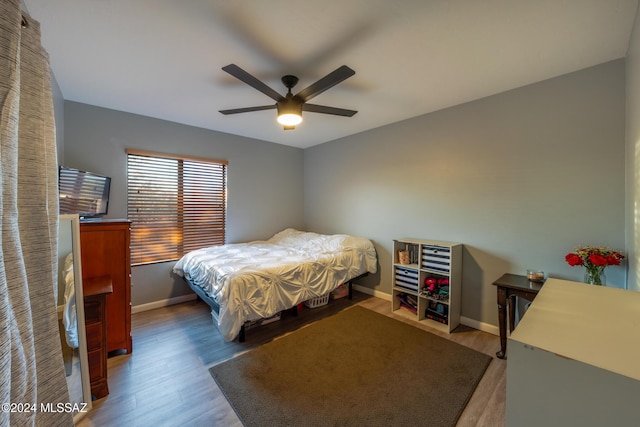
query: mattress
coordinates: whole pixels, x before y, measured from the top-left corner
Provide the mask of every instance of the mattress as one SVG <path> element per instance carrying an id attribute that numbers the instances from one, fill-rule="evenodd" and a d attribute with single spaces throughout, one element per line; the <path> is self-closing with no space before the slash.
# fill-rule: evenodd
<path id="1" fill-rule="evenodd" d="M 217 316 L 218 328 L 225 340 L 233 340 L 238 334 L 244 322 L 269 317 L 309 299 L 325 295 L 340 285 L 360 275 L 377 272 L 377 259 L 374 245 L 367 239 L 342 234 L 328 235 L 287 229 L 278 233 L 268 240 L 209 247 L 190 252 L 183 257 L 175 264 L 173 271 L 204 291 L 219 305 Z"/>

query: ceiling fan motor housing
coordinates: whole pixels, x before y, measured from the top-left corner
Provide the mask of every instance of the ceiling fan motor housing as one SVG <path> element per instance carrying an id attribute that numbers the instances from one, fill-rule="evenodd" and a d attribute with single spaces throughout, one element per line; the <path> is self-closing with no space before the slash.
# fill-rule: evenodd
<path id="1" fill-rule="evenodd" d="M 286 75 L 281 78 L 281 80 L 285 87 L 286 87 L 290 90 L 294 87 L 295 87 L 299 80 L 296 76 L 290 75 Z"/>

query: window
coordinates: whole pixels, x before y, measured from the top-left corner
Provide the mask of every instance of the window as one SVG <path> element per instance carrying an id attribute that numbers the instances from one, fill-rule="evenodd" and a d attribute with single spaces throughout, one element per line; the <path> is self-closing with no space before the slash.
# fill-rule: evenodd
<path id="1" fill-rule="evenodd" d="M 136 265 L 175 260 L 191 250 L 225 243 L 226 214 L 226 161 L 201 159 L 127 149 L 127 204 L 128 219 L 132 221 L 131 226 L 131 254 L 132 264 Z"/>

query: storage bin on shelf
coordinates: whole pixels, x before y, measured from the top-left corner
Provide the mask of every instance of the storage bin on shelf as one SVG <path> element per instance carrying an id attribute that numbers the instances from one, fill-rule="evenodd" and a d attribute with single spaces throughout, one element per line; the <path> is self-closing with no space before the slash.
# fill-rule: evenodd
<path id="1" fill-rule="evenodd" d="M 408 289 L 417 292 L 419 284 L 419 274 L 417 270 L 411 268 L 396 266 L 395 269 L 395 286 L 398 287 Z"/>
<path id="2" fill-rule="evenodd" d="M 328 304 L 329 300 L 330 293 L 328 293 L 322 296 L 313 298 L 304 302 L 304 305 L 308 308 L 315 308 L 326 305 Z"/>
<path id="3" fill-rule="evenodd" d="M 422 249 L 422 268 L 441 272 L 444 274 L 449 274 L 450 270 L 451 252 L 450 248 L 438 246 L 424 245 Z"/>

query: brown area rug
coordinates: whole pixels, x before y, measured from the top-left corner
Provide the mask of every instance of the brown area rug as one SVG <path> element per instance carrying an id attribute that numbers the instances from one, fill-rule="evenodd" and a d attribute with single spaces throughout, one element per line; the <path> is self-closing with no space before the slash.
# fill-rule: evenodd
<path id="1" fill-rule="evenodd" d="M 412 326 L 358 306 L 354 306 L 211 368 L 210 372 L 245 426 L 397 426 L 401 425 L 454 426 L 490 362 L 491 357 Z"/>

